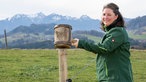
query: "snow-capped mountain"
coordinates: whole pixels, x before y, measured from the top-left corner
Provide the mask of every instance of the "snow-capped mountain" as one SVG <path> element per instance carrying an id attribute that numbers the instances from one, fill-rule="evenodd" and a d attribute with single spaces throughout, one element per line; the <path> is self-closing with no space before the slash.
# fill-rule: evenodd
<path id="1" fill-rule="evenodd" d="M 2 34 L 4 29 L 7 29 L 5 30 L 10 31 L 17 27 L 21 25 L 26 26 L 28 26 L 32 24 L 48 24 L 52 23 L 57 24 L 70 24 L 73 28 L 73 30 L 91 30 L 98 29 L 99 27 L 99 20 L 97 19 L 91 19 L 89 16 L 85 15 L 84 15 L 79 18 L 68 16 L 64 16 L 57 14 L 53 14 L 55 13 L 48 15 L 46 15 L 40 12 L 41 13 L 39 13 L 32 15 L 21 14 L 17 14 L 10 18 L 6 18 L 5 20 L 0 20 L 0 34 Z"/>

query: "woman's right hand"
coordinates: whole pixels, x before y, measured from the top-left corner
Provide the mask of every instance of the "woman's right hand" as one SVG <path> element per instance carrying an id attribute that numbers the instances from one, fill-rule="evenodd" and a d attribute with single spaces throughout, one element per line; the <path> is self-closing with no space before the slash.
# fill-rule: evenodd
<path id="1" fill-rule="evenodd" d="M 79 39 L 75 38 L 76 39 L 71 40 L 71 45 L 76 47 L 77 48 L 78 47 Z"/>

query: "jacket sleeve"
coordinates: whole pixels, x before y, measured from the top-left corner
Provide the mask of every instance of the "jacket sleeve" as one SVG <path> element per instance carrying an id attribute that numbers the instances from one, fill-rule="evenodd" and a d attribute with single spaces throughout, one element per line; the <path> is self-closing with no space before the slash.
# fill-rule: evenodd
<path id="1" fill-rule="evenodd" d="M 83 40 L 79 40 L 78 48 L 82 48 L 88 51 L 90 51 L 94 53 L 102 54 L 111 52 L 121 45 L 123 43 L 124 39 L 124 35 L 122 31 L 123 30 L 115 29 L 111 29 L 111 31 L 109 31 L 106 35 L 106 37 L 103 42 L 97 44 L 89 43 Z"/>

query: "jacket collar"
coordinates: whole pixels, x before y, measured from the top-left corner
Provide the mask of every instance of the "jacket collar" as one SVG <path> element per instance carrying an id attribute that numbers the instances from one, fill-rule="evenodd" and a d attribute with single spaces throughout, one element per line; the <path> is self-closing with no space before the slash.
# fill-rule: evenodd
<path id="1" fill-rule="evenodd" d="M 116 27 L 116 25 L 112 23 L 112 24 L 108 26 L 104 26 L 105 30 L 105 32 L 107 32 L 111 29 L 115 27 Z"/>
<path id="2" fill-rule="evenodd" d="M 118 21 L 119 20 L 115 20 L 113 23 L 108 26 L 104 26 L 105 32 L 107 32 L 111 29 L 116 27 L 120 27 L 117 25 Z"/>

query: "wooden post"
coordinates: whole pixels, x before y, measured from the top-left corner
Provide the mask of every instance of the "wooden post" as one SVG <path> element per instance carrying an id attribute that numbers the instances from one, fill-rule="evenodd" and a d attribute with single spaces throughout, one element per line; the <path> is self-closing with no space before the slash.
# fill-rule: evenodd
<path id="1" fill-rule="evenodd" d="M 7 37 L 6 30 L 4 30 L 5 42 L 5 47 L 7 50 L 8 46 L 7 41 Z"/>
<path id="2" fill-rule="evenodd" d="M 59 59 L 59 82 L 66 82 L 67 76 L 67 61 L 66 57 L 67 53 L 66 54 L 66 49 L 58 49 Z"/>

